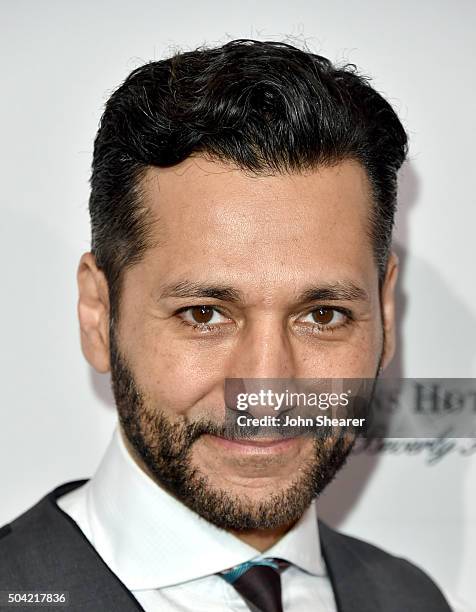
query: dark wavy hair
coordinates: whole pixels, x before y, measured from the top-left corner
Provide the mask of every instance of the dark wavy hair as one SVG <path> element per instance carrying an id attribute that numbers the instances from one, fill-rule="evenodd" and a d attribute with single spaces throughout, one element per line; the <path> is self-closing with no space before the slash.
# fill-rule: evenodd
<path id="1" fill-rule="evenodd" d="M 201 153 L 218 160 L 232 162 L 244 170 L 259 174 L 292 173 L 349 159 L 358 160 L 366 170 L 374 194 L 369 227 L 381 286 L 390 251 L 397 193 L 397 172 L 407 155 L 407 134 L 392 107 L 371 85 L 368 78 L 359 74 L 354 63 L 337 68 L 328 59 L 285 43 L 238 39 L 216 48 L 203 48 L 176 54 L 168 59 L 147 63 L 133 71 L 107 101 L 94 146 L 89 207 L 92 233 L 91 248 L 99 268 L 103 270 L 109 287 L 111 326 L 118 316 L 123 271 L 138 262 L 150 245 L 151 217 L 142 199 L 141 181 L 147 168 L 174 166 L 194 153 Z"/>

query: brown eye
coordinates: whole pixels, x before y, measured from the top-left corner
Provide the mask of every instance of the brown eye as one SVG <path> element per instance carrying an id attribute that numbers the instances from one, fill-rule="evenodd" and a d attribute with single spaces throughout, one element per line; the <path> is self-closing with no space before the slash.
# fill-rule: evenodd
<path id="1" fill-rule="evenodd" d="M 213 317 L 214 313 L 214 308 L 207 306 L 197 306 L 190 309 L 190 313 L 195 323 L 201 323 L 205 324 L 210 322 Z"/>
<path id="2" fill-rule="evenodd" d="M 311 312 L 312 317 L 315 322 L 322 325 L 327 325 L 333 320 L 335 312 L 333 309 L 330 309 L 321 307 Z"/>

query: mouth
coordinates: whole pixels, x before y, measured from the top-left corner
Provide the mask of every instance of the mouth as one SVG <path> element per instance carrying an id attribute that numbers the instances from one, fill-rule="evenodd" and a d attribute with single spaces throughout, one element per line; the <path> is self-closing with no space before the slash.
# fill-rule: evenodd
<path id="1" fill-rule="evenodd" d="M 210 434 L 207 434 L 203 436 L 214 446 L 222 450 L 235 453 L 249 455 L 269 455 L 285 453 L 296 449 L 301 440 L 297 437 L 290 437 L 278 439 L 274 438 L 232 439 Z"/>

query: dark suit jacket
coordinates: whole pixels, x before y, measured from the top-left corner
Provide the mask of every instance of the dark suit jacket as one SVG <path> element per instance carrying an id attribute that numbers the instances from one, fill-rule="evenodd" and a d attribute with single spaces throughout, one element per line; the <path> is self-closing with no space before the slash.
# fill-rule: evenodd
<path id="1" fill-rule="evenodd" d="M 0 591 L 40 591 L 69 592 L 68 606 L 46 609 L 71 612 L 133 612 L 143 608 L 118 578 L 101 559 L 74 521 L 58 507 L 55 499 L 83 484 L 84 480 L 64 484 L 47 495 L 28 511 L 0 530 Z M 390 555 L 368 543 L 340 534 L 320 521 L 319 526 L 322 549 L 333 588 L 339 612 L 448 612 L 450 609 L 439 589 L 425 573 L 407 561 Z M 16 608 L 0 606 L 0 610 L 11 611 Z"/>

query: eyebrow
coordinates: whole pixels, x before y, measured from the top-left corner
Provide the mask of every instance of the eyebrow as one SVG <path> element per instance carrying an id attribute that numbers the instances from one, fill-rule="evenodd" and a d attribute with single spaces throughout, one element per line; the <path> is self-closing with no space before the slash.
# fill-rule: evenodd
<path id="1" fill-rule="evenodd" d="M 369 295 L 365 289 L 357 285 L 352 281 L 347 280 L 331 283 L 327 283 L 314 287 L 310 287 L 300 294 L 299 301 L 305 302 L 316 301 L 322 301 L 326 300 L 333 301 L 343 300 L 350 301 L 370 301 Z"/>
<path id="2" fill-rule="evenodd" d="M 223 285 L 204 283 L 199 283 L 185 280 L 177 283 L 170 284 L 163 287 L 158 298 L 163 299 L 171 297 L 180 298 L 209 298 L 232 302 L 238 302 L 243 301 L 243 294 L 233 287 Z"/>
<path id="3" fill-rule="evenodd" d="M 207 298 L 216 299 L 233 303 L 244 302 L 244 296 L 242 292 L 233 287 L 219 284 L 202 283 L 185 280 L 175 283 L 165 285 L 160 292 L 159 299 L 174 298 Z M 301 303 L 317 301 L 370 301 L 369 295 L 366 290 L 358 286 L 353 281 L 346 280 L 330 283 L 325 283 L 307 288 L 298 296 L 297 301 Z"/>

